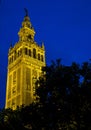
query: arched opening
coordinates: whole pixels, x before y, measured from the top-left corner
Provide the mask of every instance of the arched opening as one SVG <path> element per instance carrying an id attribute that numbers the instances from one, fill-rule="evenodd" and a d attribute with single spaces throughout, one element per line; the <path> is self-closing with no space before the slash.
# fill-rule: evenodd
<path id="1" fill-rule="evenodd" d="M 33 58 L 36 58 L 36 49 L 34 47 L 33 52 Z"/>

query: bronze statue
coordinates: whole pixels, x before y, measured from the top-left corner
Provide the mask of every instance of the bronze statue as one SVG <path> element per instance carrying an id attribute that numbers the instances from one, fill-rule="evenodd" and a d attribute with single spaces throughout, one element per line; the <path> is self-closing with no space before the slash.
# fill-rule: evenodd
<path id="1" fill-rule="evenodd" d="M 25 7 L 24 9 L 26 14 L 27 17 L 28 15 L 28 11 Z"/>

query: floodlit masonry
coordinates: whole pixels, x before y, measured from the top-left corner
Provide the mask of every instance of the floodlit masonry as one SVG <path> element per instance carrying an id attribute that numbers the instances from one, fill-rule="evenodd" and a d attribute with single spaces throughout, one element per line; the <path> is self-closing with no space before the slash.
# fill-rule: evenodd
<path id="1" fill-rule="evenodd" d="M 11 46 L 8 53 L 8 61 L 7 80 L 6 93 L 6 97 L 5 108 L 12 108 L 14 111 L 17 107 L 18 106 L 25 105 L 25 106 L 30 104 L 35 101 L 36 101 L 35 88 L 35 83 L 39 76 L 41 75 L 42 67 L 46 65 L 45 60 L 45 48 L 43 42 L 41 46 L 40 46 L 36 43 L 34 39 L 35 33 L 34 28 L 33 28 L 29 17 L 27 12 L 22 23 L 22 27 L 20 29 L 18 33 L 19 37 L 19 41 L 14 45 L 14 47 Z"/>

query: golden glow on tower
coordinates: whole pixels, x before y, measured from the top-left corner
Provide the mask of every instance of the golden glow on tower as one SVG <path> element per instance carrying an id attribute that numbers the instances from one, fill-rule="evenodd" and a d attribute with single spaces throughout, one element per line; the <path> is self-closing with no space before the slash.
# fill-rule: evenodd
<path id="1" fill-rule="evenodd" d="M 28 15 L 26 15 L 22 23 L 22 27 L 21 27 L 19 32 L 18 33 L 19 37 L 19 41 L 13 46 L 15 47 L 10 47 L 8 54 L 8 65 L 7 78 L 6 95 L 6 101 L 5 108 L 9 108 L 16 109 L 17 106 L 26 105 L 28 105 L 36 100 L 35 91 L 35 83 L 38 78 L 41 74 L 41 68 L 46 65 L 45 60 L 45 48 L 43 43 L 40 47 L 34 40 L 34 37 L 35 33 L 34 28 L 33 28 Z"/>

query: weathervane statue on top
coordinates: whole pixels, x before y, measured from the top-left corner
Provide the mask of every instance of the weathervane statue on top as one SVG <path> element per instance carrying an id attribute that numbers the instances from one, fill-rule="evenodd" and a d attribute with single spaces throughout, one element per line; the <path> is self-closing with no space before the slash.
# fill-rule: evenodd
<path id="1" fill-rule="evenodd" d="M 24 9 L 26 14 L 25 16 L 28 16 L 28 11 L 25 7 Z"/>

